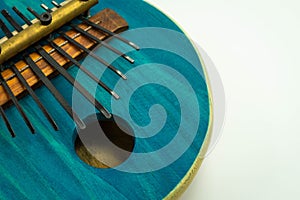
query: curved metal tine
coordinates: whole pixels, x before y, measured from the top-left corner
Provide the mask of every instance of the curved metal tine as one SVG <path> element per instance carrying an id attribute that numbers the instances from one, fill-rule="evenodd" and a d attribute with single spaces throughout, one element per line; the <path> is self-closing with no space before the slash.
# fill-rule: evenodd
<path id="1" fill-rule="evenodd" d="M 58 131 L 58 127 L 56 123 L 51 116 L 38 97 L 34 92 L 32 88 L 29 85 L 25 79 L 22 75 L 21 73 L 14 64 L 10 64 L 10 68 L 12 69 L 16 76 L 20 81 L 25 88 L 36 103 L 39 107 L 54 129 L 54 130 Z"/>
<path id="2" fill-rule="evenodd" d="M 12 137 L 15 137 L 16 135 L 13 129 L 12 128 L 12 127 L 6 115 L 2 106 L 0 104 L 0 114 L 4 121 L 6 125 L 6 126 L 10 133 Z"/>
<path id="3" fill-rule="evenodd" d="M 49 39 L 48 40 L 49 44 L 57 51 L 62 55 L 65 57 L 76 66 L 81 70 L 93 80 L 96 82 L 116 99 L 118 99 L 120 98 L 118 94 L 113 91 L 106 85 L 101 81 L 86 68 L 83 66 L 75 59 L 59 46 L 54 42 Z M 48 8 L 45 4 L 42 4 L 40 5 L 45 11 L 52 12 L 52 10 Z M 55 1 L 54 3 L 56 3 Z"/>
<path id="4" fill-rule="evenodd" d="M 27 63 L 34 72 L 41 80 L 44 84 L 50 91 L 58 101 L 63 107 L 69 115 L 70 117 L 74 119 L 75 122 L 81 130 L 86 128 L 86 125 L 84 123 L 74 111 L 73 113 L 73 110 L 69 105 L 67 102 L 59 92 L 54 86 L 51 82 L 44 74 L 39 68 L 36 64 L 30 57 L 31 56 L 24 56 Z"/>
<path id="5" fill-rule="evenodd" d="M 121 52 L 104 41 L 103 41 L 86 31 L 85 31 L 82 29 L 78 27 L 73 24 L 70 24 L 70 28 L 71 27 L 78 32 L 90 39 L 95 41 L 99 44 L 105 47 L 113 52 L 118 55 L 122 57 L 128 61 L 133 64 L 134 62 L 134 60 L 132 58 L 125 54 Z"/>
<path id="6" fill-rule="evenodd" d="M 44 4 L 40 4 L 41 8 L 42 8 L 46 11 L 50 13 L 54 12 L 48 7 Z"/>
<path id="7" fill-rule="evenodd" d="M 11 25 L 15 28 L 17 32 L 21 32 L 23 29 L 12 17 L 8 12 L 7 10 L 2 10 L 1 13 Z"/>
<path id="8" fill-rule="evenodd" d="M 81 50 L 88 54 L 99 62 L 106 66 L 107 67 L 123 79 L 126 80 L 127 80 L 127 77 L 120 71 L 113 66 L 108 63 L 101 58 L 99 57 L 94 53 L 90 50 L 85 47 L 72 38 L 66 34 L 62 32 L 59 32 L 59 34 L 63 37 L 69 42 Z"/>
<path id="9" fill-rule="evenodd" d="M 82 16 L 81 16 L 78 18 L 82 20 L 82 21 L 96 29 L 106 33 L 110 35 L 110 36 L 114 36 L 114 37 L 128 45 L 137 50 L 140 50 L 140 47 L 134 43 L 124 38 L 119 35 L 108 30 L 95 23 L 90 21 L 90 20 L 87 19 Z M 55 1 L 50 2 L 56 7 L 59 8 L 61 7 L 61 4 L 60 4 Z"/>
<path id="10" fill-rule="evenodd" d="M 0 82 L 2 85 L 4 90 L 8 95 L 12 101 L 13 103 L 16 107 L 18 111 L 24 120 L 26 124 L 32 133 L 36 132 L 35 131 L 35 130 L 32 125 L 30 121 L 26 115 L 23 109 L 20 105 L 16 97 L 13 93 L 12 91 L 6 82 L 6 81 L 0 72 Z"/>
<path id="11" fill-rule="evenodd" d="M 2 31 L 3 31 L 7 38 L 9 38 L 13 37 L 13 34 L 11 32 L 2 20 L 0 18 L 0 27 Z"/>
<path id="12" fill-rule="evenodd" d="M 2 10 L 1 12 L 2 14 L 7 20 L 16 30 L 17 32 L 21 32 L 23 29 L 18 23 L 18 22 L 14 20 L 6 10 Z"/>
<path id="13" fill-rule="evenodd" d="M 83 66 L 75 59 L 60 47 L 57 44 L 50 40 L 48 40 L 51 46 L 62 55 L 72 62 L 75 65 L 87 75 L 99 85 L 103 88 L 109 93 L 116 99 L 118 99 L 120 98 L 119 95 L 112 90 L 106 85 L 101 81 L 86 68 Z"/>
<path id="14" fill-rule="evenodd" d="M 116 99 L 118 99 L 120 98 L 119 95 L 112 90 L 106 85 L 101 81 L 86 68 L 83 66 L 75 59 L 70 55 L 54 42 L 49 39 L 48 40 L 49 44 L 57 51 L 62 55 L 65 57 L 76 66 L 81 70 L 93 80 L 96 82 Z M 52 10 L 48 8 L 45 4 L 41 4 L 41 6 L 45 11 L 52 12 Z M 53 2 L 54 4 L 57 2 Z M 57 3 L 56 5 L 58 5 Z"/>
<path id="15" fill-rule="evenodd" d="M 72 38 L 62 32 L 60 32 L 58 33 L 62 36 L 78 48 L 82 50 L 86 53 L 89 54 L 95 59 L 110 69 L 118 75 L 123 79 L 126 80 L 127 78 L 124 74 L 113 66 L 107 63 L 107 62 L 100 58 L 90 50 L 86 48 L 82 45 L 80 44 Z M 109 47 L 113 49 L 113 51 L 128 60 L 132 63 L 135 61 L 129 57 L 116 49 L 108 45 Z M 62 6 L 61 5 L 55 1 L 52 1 L 51 3 L 58 8 Z M 41 7 L 45 10 L 49 10 L 49 9 L 46 5 L 42 4 L 41 3 Z M 101 39 L 100 41 L 102 42 Z"/>
<path id="16" fill-rule="evenodd" d="M 79 19 L 80 19 L 85 23 L 100 31 L 107 33 L 109 35 L 114 37 L 128 45 L 137 50 L 137 51 L 140 50 L 140 47 L 134 43 L 124 38 L 118 34 L 115 33 L 110 31 L 99 25 L 87 19 L 82 16 L 80 16 Z"/>
<path id="17" fill-rule="evenodd" d="M 96 99 L 78 82 L 67 72 L 64 68 L 43 49 L 42 46 L 38 45 L 36 45 L 35 48 L 44 59 L 55 69 L 69 82 L 81 93 L 84 97 L 98 109 L 106 118 L 111 118 L 111 115 L 107 109 Z"/>
<path id="18" fill-rule="evenodd" d="M 78 67 L 93 80 L 96 82 L 116 99 L 120 99 L 119 95 L 112 90 L 106 85 L 96 77 L 89 71 L 83 66 L 75 59 L 66 52 L 59 46 L 54 42 L 49 39 L 48 40 L 48 41 L 53 48 L 69 60 L 75 65 Z M 113 51 L 117 51 L 119 55 L 121 55 L 127 58 L 128 59 L 132 59 L 130 60 L 133 64 L 134 60 L 118 51 L 119 50 L 114 49 Z M 45 4 L 41 4 L 41 6 L 45 11 L 52 12 L 52 10 L 48 8 Z M 60 7 L 58 3 L 54 1 L 52 1 L 52 4 L 59 8 Z M 110 47 L 108 48 L 112 48 L 114 47 Z"/>
<path id="19" fill-rule="evenodd" d="M 104 41 L 101 40 L 87 32 L 71 24 L 70 26 L 74 29 L 76 30 L 87 37 L 95 41 L 103 46 L 107 48 L 116 54 L 122 57 L 132 64 L 134 63 L 134 60 L 132 58 L 125 54 L 108 44 Z M 45 4 L 41 4 L 40 6 L 46 11 L 50 13 L 52 12 L 52 10 L 48 8 Z"/>
<path id="20" fill-rule="evenodd" d="M 13 8 L 12 8 L 17 15 L 29 26 L 32 25 L 32 22 L 26 17 L 25 16 L 23 13 L 14 6 Z"/>
<path id="21" fill-rule="evenodd" d="M 72 108 L 60 93 L 46 76 L 32 59 L 30 56 L 24 55 L 25 61 L 34 73 L 43 83 L 53 95 L 64 109 L 68 114 L 75 122 L 80 129 L 85 129 L 86 127 L 85 123 L 79 118 L 78 114 L 75 113 Z"/>
<path id="22" fill-rule="evenodd" d="M 2 118 L 3 118 L 7 128 L 8 128 L 9 131 L 12 137 L 15 137 L 16 135 L 6 115 L 2 106 L 0 104 L 0 114 Z M 7 37 L 8 38 L 14 37 L 13 36 L 13 35 L 3 21 L 0 18 L 0 27 L 1 29 Z"/>
<path id="23" fill-rule="evenodd" d="M 61 4 L 60 4 L 55 1 L 51 1 L 51 2 L 56 8 L 60 8 L 61 6 Z"/>

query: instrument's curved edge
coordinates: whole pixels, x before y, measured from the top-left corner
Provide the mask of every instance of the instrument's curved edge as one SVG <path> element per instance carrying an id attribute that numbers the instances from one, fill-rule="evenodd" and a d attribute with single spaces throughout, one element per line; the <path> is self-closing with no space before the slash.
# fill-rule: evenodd
<path id="1" fill-rule="evenodd" d="M 210 112 L 208 129 L 200 151 L 198 154 L 196 159 L 193 164 L 189 170 L 180 182 L 169 194 L 169 195 L 164 198 L 164 200 L 168 200 L 177 199 L 185 192 L 188 187 L 192 182 L 201 166 L 210 145 L 211 139 L 211 138 L 213 131 L 213 117 L 214 119 L 213 112 L 213 101 L 212 92 L 209 79 L 205 65 L 201 56 L 199 52 L 195 46 L 194 47 L 198 54 L 201 61 L 202 67 L 203 65 L 203 70 L 207 84 L 208 93 L 209 99 L 209 112 Z"/>
<path id="2" fill-rule="evenodd" d="M 185 32 L 183 27 L 174 20 L 174 18 L 170 16 L 159 8 L 148 1 L 145 2 L 147 3 L 154 7 L 165 15 L 175 23 L 179 28 L 187 37 L 193 46 L 199 57 L 203 70 L 206 82 L 208 92 L 209 104 L 209 111 L 210 115 L 209 118 L 209 122 L 207 132 L 200 151 L 199 152 L 196 159 L 193 164 L 189 170 L 183 178 L 178 184 L 164 199 L 165 200 L 170 200 L 177 199 L 186 191 L 188 187 L 192 182 L 201 166 L 206 154 L 210 144 L 212 134 L 213 126 L 213 100 L 211 87 L 208 74 L 206 68 L 205 63 L 198 49 L 192 41 L 191 37 Z"/>

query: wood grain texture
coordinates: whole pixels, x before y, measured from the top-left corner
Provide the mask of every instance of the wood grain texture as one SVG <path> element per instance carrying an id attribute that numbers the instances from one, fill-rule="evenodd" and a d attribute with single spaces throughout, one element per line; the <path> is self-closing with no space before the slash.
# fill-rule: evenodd
<path id="1" fill-rule="evenodd" d="M 183 35 L 181 29 L 165 15 L 143 1 L 137 0 L 126 1 L 122 0 L 103 0 L 91 10 L 91 14 L 95 14 L 107 7 L 114 10 L 128 22 L 129 30 L 121 34 L 141 46 L 140 52 L 129 49 L 123 44 L 116 40 L 111 40 L 110 44 L 126 51 L 136 62 L 132 65 L 120 58 L 115 58 L 105 48 L 99 48 L 95 52 L 128 75 L 128 81 L 123 81 L 88 56 L 83 63 L 87 67 L 104 82 L 119 92 L 121 99 L 116 101 L 74 67 L 68 68 L 68 72 L 82 82 L 87 89 L 113 114 L 117 114 L 112 105 L 119 104 L 122 112 L 129 108 L 131 117 L 140 127 L 145 127 L 153 121 L 162 121 L 162 116 L 166 115 L 166 120 L 161 130 L 150 138 L 136 138 L 133 153 L 144 153 L 153 152 L 166 146 L 175 138 L 182 121 L 187 122 L 182 128 L 184 135 L 174 148 L 170 149 L 168 154 L 148 160 L 149 156 L 144 161 L 135 164 L 150 167 L 163 162 L 179 151 L 191 133 L 191 126 L 197 125 L 196 135 L 191 144 L 178 159 L 162 168 L 146 172 L 135 173 L 128 171 L 122 171 L 118 167 L 105 169 L 100 169 L 89 166 L 78 157 L 75 151 L 75 140 L 77 136 L 74 123 L 47 89 L 43 86 L 35 90 L 37 94 L 57 123 L 60 130 L 55 132 L 29 96 L 22 98 L 20 102 L 26 113 L 36 128 L 36 136 L 31 134 L 13 106 L 4 110 L 13 123 L 13 127 L 17 134 L 16 138 L 12 139 L 7 130 L 4 123 L 0 120 L 0 147 L 0 199 L 102 199 L 106 200 L 133 199 L 153 199 L 176 198 L 191 180 L 195 171 L 199 165 L 199 154 L 205 152 L 205 145 L 208 141 L 208 132 L 211 122 L 211 102 L 206 80 L 199 57 L 189 39 Z M 85 121 L 92 120 L 96 111 L 84 98 L 77 94 L 73 87 L 61 76 L 57 76 L 52 82 Z M 132 94 L 129 104 L 122 103 L 135 85 L 149 79 L 154 81 L 159 79 L 179 90 L 181 95 L 177 96 L 172 90 L 159 85 L 146 83 Z M 39 11 L 39 6 L 35 1 L 15 0 L 6 0 L 1 5 L 5 10 L 15 4 L 19 8 L 30 6 Z M 190 90 L 182 90 L 183 84 L 179 77 L 160 68 L 162 64 L 181 74 L 188 81 L 191 86 Z M 180 34 L 180 40 L 174 40 L 168 35 L 162 34 L 166 29 Z M 185 110 L 189 115 L 183 116 L 179 100 L 183 96 Z M 151 108 L 157 104 L 162 105 L 164 109 L 156 112 L 151 112 Z M 195 93 L 198 108 L 192 104 L 191 99 Z M 196 119 L 196 112 L 201 113 L 199 125 Z M 158 48 L 152 43 L 169 48 L 165 50 Z M 176 55 L 176 51 L 182 53 L 183 57 Z M 143 71 L 138 71 L 141 66 L 146 66 Z M 136 135 L 140 130 L 134 129 Z M 158 28 L 155 35 L 153 29 Z M 133 75 L 134 69 L 138 72 Z M 136 166 L 132 165 L 133 171 Z M 171 49 L 175 51 L 166 51 Z"/>
<path id="2" fill-rule="evenodd" d="M 126 21 L 120 16 L 112 10 L 106 9 L 96 14 L 90 18 L 91 21 L 97 23 L 112 32 L 119 33 L 127 29 L 128 25 Z M 18 96 L 27 90 L 24 87 L 20 82 L 15 76 L 11 69 L 7 69 L 2 72 L 4 78 L 11 89 L 15 96 Z M 21 71 L 23 76 L 30 86 L 34 88 L 34 85 L 38 84 L 39 80 L 29 68 L 23 70 L 28 65 L 22 60 L 15 63 L 15 66 Z M 42 60 L 38 53 L 33 53 L 29 55 L 36 63 L 46 76 L 51 76 L 55 71 L 43 58 Z M 67 35 L 73 38 L 78 42 L 87 48 L 91 48 L 95 46 L 95 42 L 82 35 L 75 37 L 77 33 L 76 31 L 71 30 L 66 32 Z M 67 43 L 61 47 L 65 51 L 74 58 L 80 57 L 83 53 L 83 52 L 70 43 Z M 56 51 L 50 54 L 60 65 L 65 67 L 69 65 L 69 60 L 68 60 Z M 0 105 L 6 104 L 10 99 L 8 95 L 4 90 L 2 86 L 0 86 Z M 88 32 L 92 34 L 102 40 L 106 39 L 108 35 L 94 29 L 90 29 Z M 60 37 L 54 40 L 55 43 L 60 46 L 66 41 L 64 38 Z M 46 45 L 42 47 L 48 52 L 53 50 L 52 46 Z M 89 27 L 84 24 L 80 24 L 79 27 L 84 30 Z"/>

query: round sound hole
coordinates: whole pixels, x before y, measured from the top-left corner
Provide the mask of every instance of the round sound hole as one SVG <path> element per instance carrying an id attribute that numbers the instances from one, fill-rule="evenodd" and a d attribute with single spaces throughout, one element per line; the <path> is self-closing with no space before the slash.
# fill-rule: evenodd
<path id="1" fill-rule="evenodd" d="M 75 150 L 80 159 L 89 165 L 98 168 L 112 168 L 117 166 L 121 164 L 126 161 L 132 152 L 134 148 L 135 141 L 134 134 L 132 129 L 126 121 L 117 116 L 113 116 L 112 119 L 99 119 L 86 123 L 87 126 L 86 129 L 77 132 L 77 136 L 75 140 Z"/>

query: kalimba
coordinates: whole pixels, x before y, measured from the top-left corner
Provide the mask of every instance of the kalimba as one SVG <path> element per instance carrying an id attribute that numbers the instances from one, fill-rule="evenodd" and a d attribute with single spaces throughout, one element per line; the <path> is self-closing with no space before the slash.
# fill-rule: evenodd
<path id="1" fill-rule="evenodd" d="M 53 1 L 39 5 L 33 1 L 12 1 L 4 0 L 0 25 L 2 32 L 0 62 L 0 114 L 2 118 L 0 125 L 1 134 L 0 169 L 0 199 L 165 199 L 178 197 L 188 185 L 201 163 L 209 142 L 212 118 L 211 98 L 206 75 L 201 59 L 190 40 L 174 22 L 155 8 L 143 1 L 133 0 L 129 1 L 115 0 L 68 0 L 64 2 Z"/>

